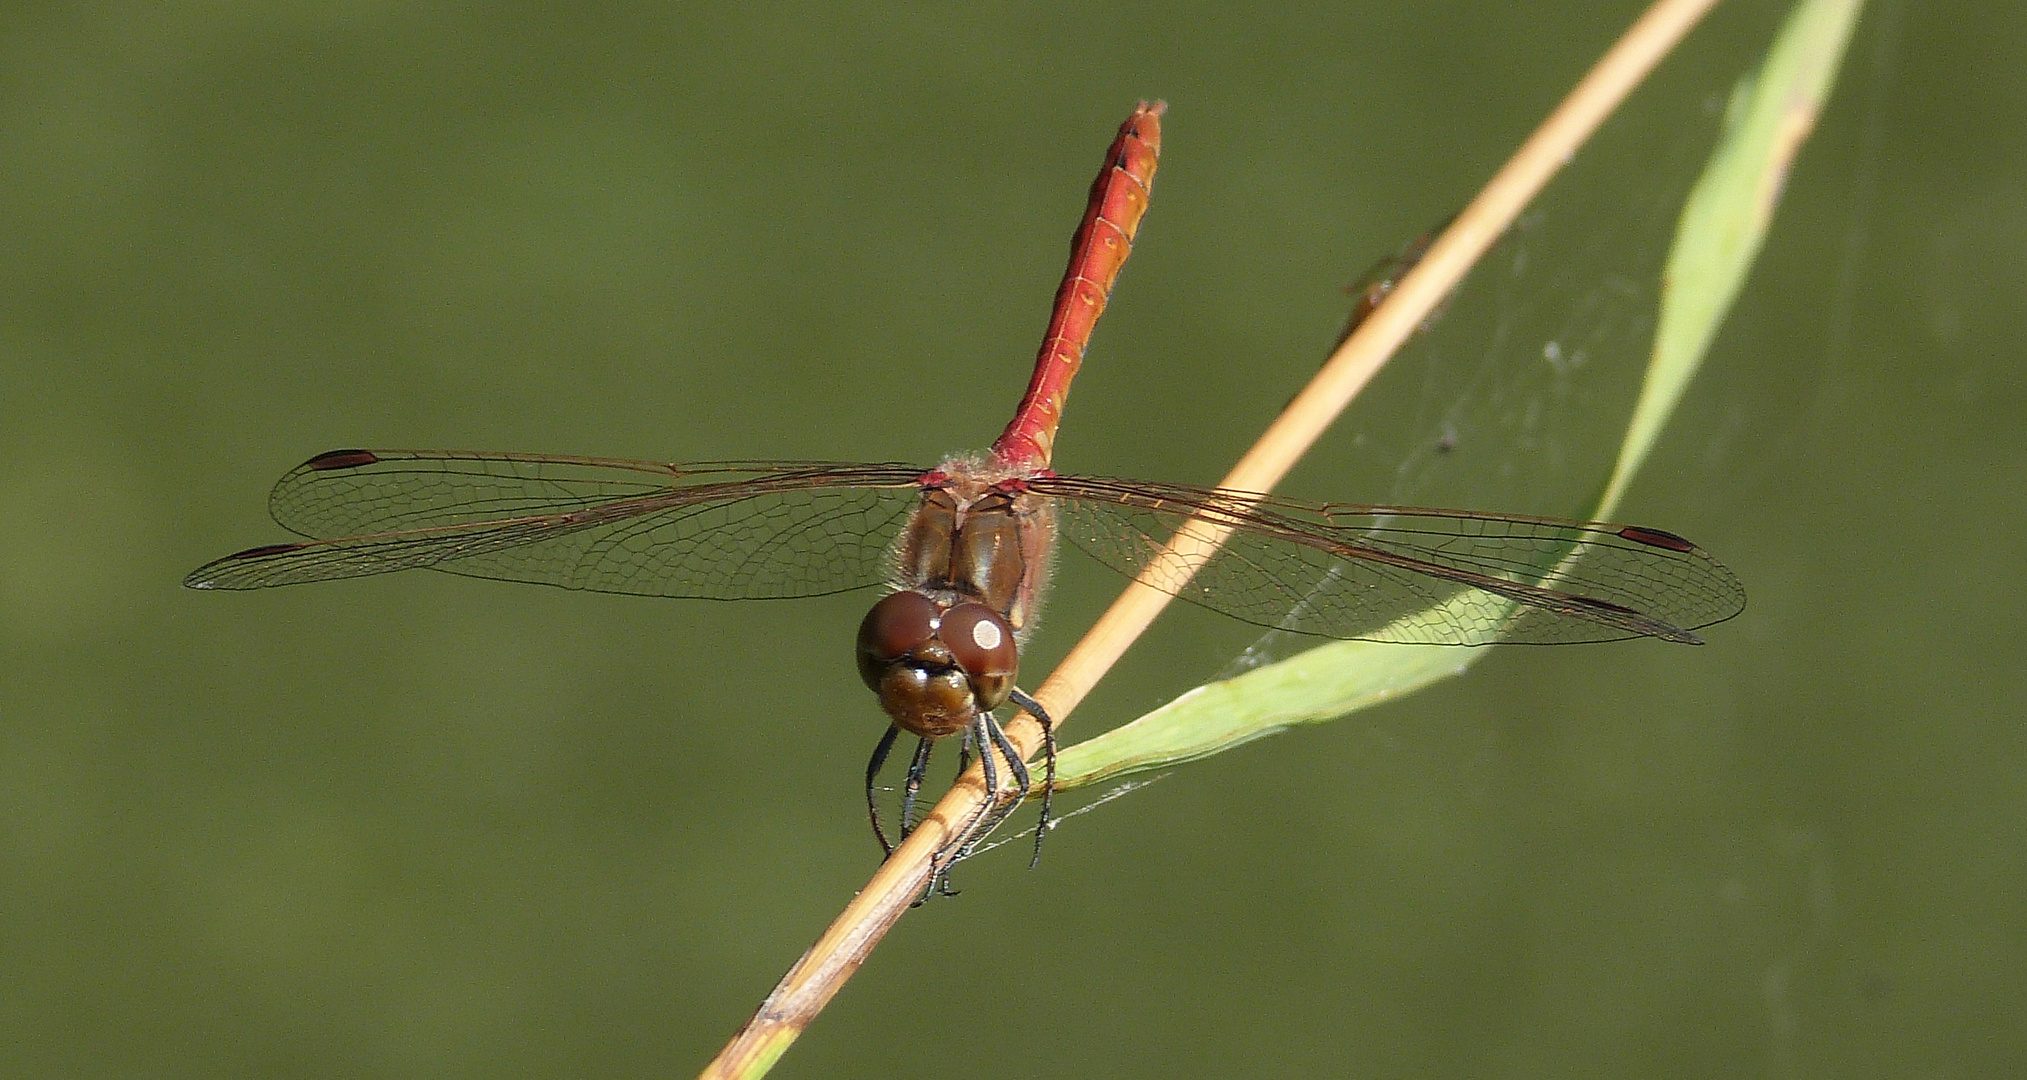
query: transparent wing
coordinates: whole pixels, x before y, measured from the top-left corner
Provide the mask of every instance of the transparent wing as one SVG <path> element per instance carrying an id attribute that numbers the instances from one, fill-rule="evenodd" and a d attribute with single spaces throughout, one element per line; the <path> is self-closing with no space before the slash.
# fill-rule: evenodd
<path id="1" fill-rule="evenodd" d="M 728 462 L 681 464 L 515 454 L 343 450 L 319 455 L 284 476 L 269 498 L 275 520 L 312 540 L 253 548 L 207 563 L 184 579 L 190 587 L 242 589 L 360 576 L 424 567 L 474 576 L 629 594 L 727 599 L 802 597 L 863 587 L 885 578 L 887 546 L 919 499 L 919 466 L 806 462 Z"/>
<path id="2" fill-rule="evenodd" d="M 1030 490 L 1057 500 L 1060 533 L 1075 546 L 1123 574 L 1137 575 L 1156 558 L 1175 531 L 1194 516 L 1234 531 L 1217 553 L 1188 562 L 1171 555 L 1155 572 L 1155 584 L 1172 595 L 1261 626 L 1336 638 L 1465 645 L 1497 642 L 1555 644 L 1649 636 L 1684 642 L 1700 641 L 1691 631 L 1732 617 L 1744 608 L 1744 591 L 1734 575 L 1700 548 L 1670 533 L 1646 528 L 1474 512 L 1346 504 L 1313 504 L 1202 488 L 1058 475 L 1030 480 Z"/>

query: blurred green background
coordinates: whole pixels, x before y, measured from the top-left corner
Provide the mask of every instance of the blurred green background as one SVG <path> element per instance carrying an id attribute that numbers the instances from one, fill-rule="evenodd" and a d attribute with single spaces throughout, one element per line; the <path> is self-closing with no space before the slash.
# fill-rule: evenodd
<path id="1" fill-rule="evenodd" d="M 1056 460 L 1061 469 L 1213 482 L 1321 359 L 1347 309 L 1339 286 L 1458 207 L 1638 10 L 1638 4 L 988 5 L 944 13 L 845 6 L 8 4 L 0 16 L 0 1072 L 8 1076 L 519 1077 L 690 1075 L 715 1051 L 876 865 L 857 775 L 883 723 L 847 652 L 865 597 L 738 605 L 598 596 L 421 573 L 248 595 L 196 595 L 177 584 L 200 561 L 287 535 L 263 517 L 266 486 L 311 453 L 354 444 L 566 452 L 673 459 L 777 456 L 924 461 L 990 440 L 1020 389 L 1099 153 L 1137 97 L 1171 101 L 1155 203 L 1073 399 Z M 1752 606 L 1699 650 L 1653 643 L 1497 651 L 1459 680 L 1351 719 L 1248 745 L 1068 823 L 1036 872 L 1002 852 L 960 869 L 961 898 L 913 912 L 779 1067 L 777 1075 L 1285 1076 L 1998 1076 L 2027 1071 L 2026 381 L 2021 376 L 2027 8 L 2002 0 L 1872 9 L 1746 293 L 1622 515 L 1695 537 L 1747 581 Z M 1637 367 L 1668 227 L 1733 80 L 1756 61 L 1785 4 L 1742 1 L 1720 10 L 1288 485 L 1291 494 L 1565 513 L 1604 475 Z M 1121 722 L 1228 668 L 1259 632 L 1177 610 L 1076 715 L 1071 738 Z M 1034 684 L 1118 586 L 1108 573 L 1069 555 L 1026 671 Z"/>

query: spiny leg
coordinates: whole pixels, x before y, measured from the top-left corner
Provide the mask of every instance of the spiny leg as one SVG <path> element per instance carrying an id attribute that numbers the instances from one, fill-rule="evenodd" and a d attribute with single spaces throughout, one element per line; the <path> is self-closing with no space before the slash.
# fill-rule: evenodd
<path id="1" fill-rule="evenodd" d="M 986 713 L 983 724 L 994 745 L 1006 759 L 1014 791 L 1012 797 L 993 820 L 990 827 L 995 829 L 1009 816 L 1014 813 L 1032 788 L 1031 778 L 1025 762 L 995 718 Z"/>
<path id="2" fill-rule="evenodd" d="M 933 870 L 929 887 L 917 906 L 931 895 L 955 896 L 958 892 L 950 887 L 950 871 L 956 864 L 973 854 L 979 843 L 1016 811 L 1032 789 L 1032 778 L 1026 763 L 992 713 L 982 711 L 962 739 L 959 762 L 960 779 L 969 766 L 972 747 L 977 744 L 986 793 L 984 800 L 960 835 L 964 837 L 942 867 Z M 1014 704 L 1033 715 L 1042 726 L 1046 770 L 1043 803 L 1031 869 L 1038 865 L 1040 845 L 1050 823 L 1051 798 L 1056 777 L 1056 748 L 1051 717 L 1035 699 L 1015 687 L 1010 698 Z M 1004 807 L 998 806 L 1000 791 L 994 750 L 1006 761 L 1012 783 L 1011 794 Z"/>
<path id="3" fill-rule="evenodd" d="M 949 848 L 948 861 L 935 876 L 936 889 L 941 895 L 954 896 L 957 892 L 950 887 L 949 872 L 956 864 L 969 856 L 979 839 L 998 823 L 993 817 L 994 801 L 999 791 L 997 769 L 992 750 L 994 745 L 986 726 L 992 724 L 990 713 L 980 711 L 965 734 L 960 764 L 968 768 L 968 755 L 972 747 L 976 746 L 986 794 L 980 805 L 973 811 L 965 825 L 958 833 L 958 841 Z"/>
<path id="4" fill-rule="evenodd" d="M 1057 773 L 1057 749 L 1053 733 L 1053 722 L 1044 708 L 1032 697 L 1016 687 L 1012 689 L 1009 698 L 1016 706 L 1026 711 L 1037 720 L 1042 729 L 1045 776 L 1041 800 L 1040 816 L 1035 834 L 1035 845 L 1030 870 L 1038 865 L 1042 844 L 1051 824 L 1051 800 Z"/>
<path id="5" fill-rule="evenodd" d="M 969 834 L 969 838 L 953 857 L 953 863 L 969 857 L 990 833 L 998 828 L 1018 807 L 1032 789 L 1029 771 L 996 719 L 988 718 L 990 743 L 1012 763 L 1012 778 L 1018 790 L 1003 809 L 996 806 L 996 800 L 991 800 L 996 813 Z M 1045 769 L 1041 813 L 1036 829 L 1035 851 L 1030 863 L 1030 870 L 1038 866 L 1040 846 L 1053 820 L 1051 813 L 1052 796 L 1057 774 L 1057 748 L 1053 732 L 1053 721 L 1038 701 L 1015 687 L 1009 699 L 1013 704 L 1034 716 L 1042 727 Z M 988 740 L 988 734 L 981 733 L 980 742 Z"/>
<path id="6" fill-rule="evenodd" d="M 936 895 L 955 896 L 959 892 L 950 886 L 949 870 L 961 856 L 961 852 L 953 853 L 951 860 L 932 876 L 932 890 Z M 972 729 L 966 729 L 961 738 L 955 780 L 961 780 L 970 767 L 974 740 L 974 735 Z M 930 893 L 925 892 L 925 901 Z"/>
<path id="7" fill-rule="evenodd" d="M 925 777 L 926 769 L 932 750 L 932 739 L 922 736 L 913 756 L 907 773 L 902 804 L 901 836 L 904 841 L 913 830 L 915 823 L 913 819 L 914 806 Z"/>
<path id="8" fill-rule="evenodd" d="M 877 776 L 884 764 L 901 730 L 896 726 L 890 725 L 877 744 L 869 762 L 866 773 L 866 797 L 873 831 L 885 854 L 891 856 L 895 845 L 890 843 L 881 824 L 876 785 Z"/>
<path id="9" fill-rule="evenodd" d="M 1017 810 L 1031 786 L 1030 776 L 1025 764 L 996 720 L 988 713 L 981 713 L 975 724 L 979 729 L 978 739 L 982 746 L 981 760 L 986 776 L 987 796 L 964 841 L 953 857 L 953 863 L 968 858 L 983 840 Z M 1009 764 L 1010 796 L 1004 806 L 1000 805 L 1000 789 L 996 781 L 993 750 Z"/>

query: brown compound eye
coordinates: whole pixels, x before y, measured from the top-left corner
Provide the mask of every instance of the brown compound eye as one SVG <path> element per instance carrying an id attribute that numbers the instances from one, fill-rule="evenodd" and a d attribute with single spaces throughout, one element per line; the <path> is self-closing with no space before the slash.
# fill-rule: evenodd
<path id="1" fill-rule="evenodd" d="M 934 603 L 920 593 L 904 590 L 887 596 L 874 605 L 862 622 L 857 639 L 857 657 L 862 679 L 870 688 L 878 690 L 885 667 L 934 639 L 939 614 Z"/>
<path id="2" fill-rule="evenodd" d="M 990 709 L 1004 701 L 1010 692 L 1018 663 L 1018 650 L 1012 630 L 1003 617 L 988 607 L 975 603 L 962 603 L 943 612 L 938 635 L 959 667 L 971 680 L 974 690 L 985 708 Z"/>

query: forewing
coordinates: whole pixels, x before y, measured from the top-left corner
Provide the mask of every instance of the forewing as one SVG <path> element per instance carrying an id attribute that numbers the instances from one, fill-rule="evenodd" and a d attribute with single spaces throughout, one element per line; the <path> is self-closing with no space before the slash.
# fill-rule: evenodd
<path id="1" fill-rule="evenodd" d="M 281 479 L 269 501 L 276 520 L 313 541 L 249 549 L 198 568 L 185 582 L 199 588 L 249 588 L 368 575 L 421 567 L 475 576 L 630 594 L 731 599 L 812 596 L 870 585 L 887 576 L 886 547 L 918 500 L 918 466 L 728 462 L 683 465 L 529 455 L 392 451 L 337 451 L 315 457 Z"/>
<path id="2" fill-rule="evenodd" d="M 1136 576 L 1155 560 L 1176 530 L 1193 518 L 1233 529 L 1225 544 L 1209 557 L 1163 556 L 1152 583 L 1178 597 L 1259 625 L 1327 637 L 1430 644 L 1569 643 L 1646 636 L 1695 643 L 1693 630 L 1731 617 L 1743 609 L 1744 592 L 1732 573 L 1695 545 L 1660 530 L 1484 513 L 1259 499 L 1211 489 L 1068 476 L 1035 479 L 1030 488 L 1057 500 L 1061 534 L 1075 546 L 1122 573 Z"/>

